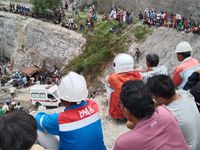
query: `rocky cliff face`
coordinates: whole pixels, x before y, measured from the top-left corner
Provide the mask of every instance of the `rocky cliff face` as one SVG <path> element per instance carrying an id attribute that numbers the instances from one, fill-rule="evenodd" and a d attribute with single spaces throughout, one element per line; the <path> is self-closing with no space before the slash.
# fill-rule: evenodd
<path id="1" fill-rule="evenodd" d="M 200 13 L 200 1 L 198 0 L 96 0 L 98 1 L 99 9 L 101 12 L 105 12 L 106 11 L 113 6 L 121 6 L 125 8 L 130 10 L 134 10 L 134 12 L 137 12 L 141 10 L 143 11 L 146 8 L 154 8 L 161 9 L 181 14 L 185 16 L 190 16 L 188 15 L 193 14 L 196 18 Z"/>
<path id="2" fill-rule="evenodd" d="M 46 64 L 50 66 L 55 65 L 59 67 L 69 62 L 73 58 L 77 56 L 82 52 L 82 48 L 86 41 L 82 36 L 73 31 L 63 28 L 58 25 L 55 25 L 38 20 L 31 18 L 29 18 L 18 15 L 8 13 L 0 12 L 0 49 L 3 49 L 5 57 L 14 58 L 15 63 L 14 68 L 19 68 L 23 65 L 27 65 L 31 64 L 38 65 L 42 63 L 45 59 Z"/>

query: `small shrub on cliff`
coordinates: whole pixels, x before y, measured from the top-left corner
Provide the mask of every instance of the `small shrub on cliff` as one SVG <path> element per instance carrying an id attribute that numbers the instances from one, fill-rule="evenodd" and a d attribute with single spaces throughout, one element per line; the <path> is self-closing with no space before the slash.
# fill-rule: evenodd
<path id="1" fill-rule="evenodd" d="M 136 26 L 135 29 L 134 27 L 132 31 L 134 35 L 137 39 L 138 41 L 143 40 L 146 38 L 147 34 L 151 34 L 152 33 L 152 29 L 151 31 L 147 26 L 138 25 L 140 26 Z"/>
<path id="2" fill-rule="evenodd" d="M 96 78 L 102 70 L 105 65 L 112 60 L 116 53 L 123 52 L 126 50 L 125 42 L 126 40 L 126 36 L 123 36 L 123 32 L 125 29 L 125 27 L 119 27 L 119 30 L 121 30 L 118 35 L 108 32 L 109 28 L 114 26 L 118 27 L 118 22 L 116 21 L 103 21 L 105 22 L 100 22 L 96 24 L 94 30 L 91 32 L 86 32 L 85 31 L 84 36 L 87 40 L 86 46 L 83 54 L 76 58 L 71 61 L 70 64 L 65 67 L 64 72 L 66 72 L 69 70 L 73 70 L 79 73 L 81 73 L 90 78 L 90 80 L 95 80 Z"/>
<path id="3" fill-rule="evenodd" d="M 41 15 L 45 15 L 49 12 L 47 11 L 50 10 L 52 11 L 56 9 L 61 5 L 62 1 L 63 0 L 32 0 L 33 7 L 33 11 L 36 13 L 43 14 Z"/>

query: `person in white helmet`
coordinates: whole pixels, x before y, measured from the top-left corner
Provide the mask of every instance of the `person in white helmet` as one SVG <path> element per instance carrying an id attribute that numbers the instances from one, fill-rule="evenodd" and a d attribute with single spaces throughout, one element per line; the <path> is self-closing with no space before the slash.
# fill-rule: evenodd
<path id="1" fill-rule="evenodd" d="M 117 55 L 116 56 L 114 59 L 113 64 L 115 72 L 116 73 L 113 73 L 106 78 L 106 81 L 110 88 L 113 89 L 109 97 L 109 114 L 112 118 L 117 119 L 121 119 L 125 118 L 121 109 L 121 105 L 119 95 L 120 94 L 122 85 L 126 82 L 130 80 L 141 80 L 142 78 L 139 72 L 135 71 L 134 70 L 134 62 L 133 57 L 128 54 L 124 53 L 121 53 Z"/>
<path id="2" fill-rule="evenodd" d="M 91 100 L 86 100 L 88 93 L 86 82 L 84 77 L 74 72 L 70 72 L 69 74 L 62 79 L 58 87 L 58 94 L 60 98 L 62 104 L 65 108 L 64 112 L 52 114 L 48 114 L 40 112 L 35 116 L 37 122 L 38 130 L 43 131 L 38 133 L 38 140 L 41 145 L 47 149 L 56 150 L 56 149 L 63 150 L 106 150 L 103 140 L 103 136 L 102 132 L 101 121 L 99 115 L 97 103 Z M 50 136 L 50 134 L 59 136 L 59 144 L 54 137 Z"/>
<path id="3" fill-rule="evenodd" d="M 176 68 L 172 75 L 172 79 L 174 84 L 177 89 L 183 89 L 184 86 L 188 80 L 189 76 L 195 71 L 199 70 L 200 69 L 200 65 L 198 61 L 198 60 L 195 59 L 191 57 L 191 53 L 192 49 L 191 45 L 187 42 L 185 41 L 181 41 L 176 47 L 175 53 L 176 53 L 179 62 L 180 60 L 181 64 L 178 66 Z"/>

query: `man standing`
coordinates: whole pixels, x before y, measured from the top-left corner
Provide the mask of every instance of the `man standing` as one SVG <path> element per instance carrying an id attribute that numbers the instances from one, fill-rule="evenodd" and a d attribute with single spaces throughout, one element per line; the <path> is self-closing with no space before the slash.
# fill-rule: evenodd
<path id="1" fill-rule="evenodd" d="M 88 93 L 86 82 L 83 76 L 79 75 L 75 72 L 71 72 L 62 79 L 60 84 L 58 87 L 58 94 L 60 98 L 62 104 L 65 108 L 64 112 L 52 114 L 48 114 L 40 112 L 35 117 L 37 124 L 38 128 L 41 132 L 38 133 L 38 140 L 41 145 L 47 149 L 51 149 L 54 150 L 58 149 L 56 144 L 56 140 L 50 134 L 54 135 L 58 135 L 60 139 L 59 142 L 59 150 L 104 150 L 106 149 L 103 141 L 103 137 L 101 125 L 101 121 L 99 116 L 97 103 L 91 100 L 86 100 Z M 53 142 L 56 145 L 52 145 Z M 50 144 L 53 147 L 49 147 Z"/>
<path id="2" fill-rule="evenodd" d="M 200 65 L 198 61 L 198 60 L 195 59 L 191 57 L 191 54 L 192 48 L 188 42 L 184 41 L 181 41 L 176 47 L 175 53 L 176 53 L 179 62 L 180 60 L 181 64 L 178 66 L 176 68 L 172 75 L 172 79 L 174 84 L 177 89 L 183 89 L 184 86 L 188 80 L 189 76 L 195 71 L 199 70 L 200 69 Z"/>
<path id="3" fill-rule="evenodd" d="M 155 108 L 154 105 L 151 92 L 148 88 L 142 81 L 128 81 L 123 85 L 122 90 L 120 96 L 122 104 L 122 109 L 124 114 L 129 122 L 133 124 L 132 129 L 118 138 L 114 148 L 114 150 L 189 150 L 187 143 L 186 143 L 179 127 L 174 117 L 168 110 L 161 106 Z"/>
<path id="4" fill-rule="evenodd" d="M 9 89 L 11 97 L 14 98 L 15 94 L 15 92 L 16 88 L 13 86 L 12 85 Z"/>
<path id="5" fill-rule="evenodd" d="M 176 92 L 175 89 L 174 85 L 170 77 L 165 75 L 160 75 L 148 79 L 147 84 L 153 95 L 156 104 L 159 105 L 166 105 L 166 106 L 172 113 L 176 118 L 180 128 L 181 129 L 186 141 L 189 146 L 190 150 L 200 150 L 200 132 L 199 128 L 200 122 L 200 116 L 196 105 L 194 99 L 194 97 L 186 91 L 180 90 Z"/>
<path id="6" fill-rule="evenodd" d="M 137 65 L 139 63 L 139 59 L 141 55 L 141 53 L 139 49 L 140 48 L 136 48 L 135 57 Z"/>
<path id="7" fill-rule="evenodd" d="M 134 68 L 134 62 L 133 57 L 129 55 L 124 53 L 121 53 L 115 56 L 113 64 L 115 72 L 107 77 L 106 80 L 107 83 L 110 88 L 113 89 L 110 95 L 110 100 L 109 113 L 112 118 L 117 119 L 123 119 L 124 117 L 123 113 L 122 113 L 120 100 L 119 95 L 121 91 L 121 87 L 126 81 L 131 80 L 141 80 L 142 78 L 139 72 L 134 71 L 133 66 Z"/>

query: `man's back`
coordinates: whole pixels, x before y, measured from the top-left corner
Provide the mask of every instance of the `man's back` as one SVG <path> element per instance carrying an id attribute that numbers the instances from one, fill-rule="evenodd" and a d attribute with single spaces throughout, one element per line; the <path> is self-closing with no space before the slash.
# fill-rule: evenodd
<path id="1" fill-rule="evenodd" d="M 133 71 L 131 72 L 126 72 L 117 74 L 115 73 L 111 74 L 108 79 L 109 86 L 113 89 L 113 92 L 111 93 L 110 100 L 110 105 L 109 112 L 112 118 L 118 119 L 120 118 L 124 118 L 123 114 L 120 107 L 120 100 L 119 95 L 121 91 L 121 87 L 126 81 L 133 80 L 141 80 L 142 78 L 139 72 Z"/>
<path id="2" fill-rule="evenodd" d="M 93 101 L 87 100 L 89 101 L 82 101 L 80 104 L 71 106 L 66 108 L 65 111 L 59 114 L 48 115 L 46 114 L 37 114 L 36 118 L 38 126 L 39 129 L 55 135 L 59 135 L 60 139 L 59 148 L 59 150 L 71 149 L 76 150 L 86 150 L 90 149 L 95 150 L 106 150 L 105 146 L 103 142 L 103 137 L 102 132 L 101 123 L 98 112 L 98 108 L 97 104 Z"/>
<path id="3" fill-rule="evenodd" d="M 167 110 L 161 106 L 159 106 L 156 110 L 156 111 L 152 117 L 148 119 L 140 121 L 132 130 L 119 137 L 115 145 L 115 150 L 189 150 L 189 149 L 179 128 L 175 119 L 168 110 Z"/>
<path id="4" fill-rule="evenodd" d="M 176 92 L 179 94 L 180 94 L 180 98 L 167 105 L 167 107 L 172 113 L 176 118 L 184 136 L 190 148 L 190 150 L 199 150 L 200 148 L 200 132 L 199 128 L 200 122 L 200 116 L 197 108 L 193 97 L 186 92 L 186 91 L 181 90 Z"/>

